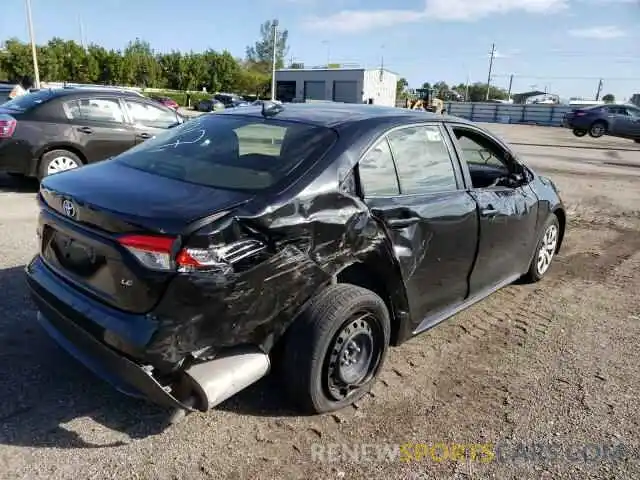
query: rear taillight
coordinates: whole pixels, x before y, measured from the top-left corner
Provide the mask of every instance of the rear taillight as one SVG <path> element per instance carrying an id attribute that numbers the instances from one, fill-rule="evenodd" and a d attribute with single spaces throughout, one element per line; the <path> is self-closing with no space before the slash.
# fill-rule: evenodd
<path id="1" fill-rule="evenodd" d="M 234 266 L 241 264 L 247 260 L 253 259 L 266 249 L 266 245 L 259 240 L 243 240 L 219 247 L 201 248 L 186 247 L 181 249 L 173 262 L 172 252 L 176 239 L 172 237 L 137 235 L 127 235 L 119 238 L 119 243 L 135 256 L 140 263 L 149 269 L 161 271 L 171 271 L 176 269 L 181 272 L 204 270 L 209 271 L 213 270 L 225 273 L 233 272 Z"/>
<path id="2" fill-rule="evenodd" d="M 17 121 L 12 116 L 4 114 L 0 114 L 0 138 L 11 138 L 15 131 L 17 125 Z"/>
<path id="3" fill-rule="evenodd" d="M 574 113 L 575 116 L 583 116 L 587 114 L 586 112 L 579 111 Z"/>
<path id="4" fill-rule="evenodd" d="M 209 270 L 216 270 L 223 273 L 227 273 L 233 270 L 233 266 L 258 255 L 266 249 L 266 245 L 258 240 L 242 240 L 224 246 L 205 249 L 201 248 L 191 248 L 187 247 L 182 249 L 177 256 L 176 262 L 180 271 Z"/>
<path id="5" fill-rule="evenodd" d="M 140 263 L 149 269 L 163 271 L 169 271 L 173 269 L 172 255 L 171 254 L 175 238 L 171 237 L 150 236 L 142 235 L 129 235 L 118 238 L 119 243 L 132 253 Z"/>

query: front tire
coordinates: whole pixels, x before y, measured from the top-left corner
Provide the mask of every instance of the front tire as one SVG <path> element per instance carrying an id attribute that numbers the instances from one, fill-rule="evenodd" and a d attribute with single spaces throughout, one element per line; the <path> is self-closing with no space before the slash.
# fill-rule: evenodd
<path id="1" fill-rule="evenodd" d="M 363 397 L 373 386 L 386 357 L 390 338 L 390 319 L 387 307 L 382 299 L 372 291 L 350 284 L 331 285 L 315 298 L 290 328 L 287 336 L 282 359 L 283 380 L 291 398 L 303 411 L 310 413 L 324 413 L 339 410 Z"/>
<path id="2" fill-rule="evenodd" d="M 525 280 L 532 282 L 540 281 L 548 271 L 557 250 L 560 237 L 560 227 L 558 219 L 556 215 L 552 213 L 547 220 L 543 228 L 541 237 L 538 242 L 535 253 L 532 260 L 528 271 L 525 275 Z"/>
<path id="3" fill-rule="evenodd" d="M 601 121 L 597 121 L 593 123 L 589 129 L 589 135 L 594 138 L 599 138 L 605 135 L 607 131 L 607 126 L 605 122 Z"/>
<path id="4" fill-rule="evenodd" d="M 39 178 L 40 180 L 47 176 L 81 167 L 83 163 L 79 156 L 70 151 L 62 149 L 57 149 L 45 153 L 41 158 L 39 169 Z"/>
<path id="5" fill-rule="evenodd" d="M 573 129 L 573 134 L 577 137 L 583 137 L 587 134 L 587 130 L 579 129 Z"/>

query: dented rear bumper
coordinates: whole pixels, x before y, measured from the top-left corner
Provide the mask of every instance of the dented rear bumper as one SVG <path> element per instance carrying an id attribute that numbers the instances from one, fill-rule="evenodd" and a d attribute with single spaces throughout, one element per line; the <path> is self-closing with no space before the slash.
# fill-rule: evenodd
<path id="1" fill-rule="evenodd" d="M 88 298 L 80 305 L 77 295 L 75 301 L 63 301 L 71 294 L 70 289 L 57 279 L 40 258 L 36 257 L 26 268 L 27 278 L 32 297 L 38 308 L 38 321 L 54 340 L 70 354 L 100 377 L 108 382 L 121 392 L 134 397 L 144 398 L 163 406 L 193 410 L 193 408 L 179 400 L 170 393 L 170 386 L 161 384 L 144 366 L 129 358 L 100 340 L 96 334 L 99 327 L 91 333 L 86 327 L 90 321 L 82 312 L 90 313 L 95 315 L 100 307 Z M 108 314 L 102 309 L 103 316 Z M 110 319 L 115 323 L 119 319 Z"/>
<path id="2" fill-rule="evenodd" d="M 84 365 L 124 394 L 145 399 L 163 406 L 191 411 L 197 410 L 206 411 L 229 398 L 266 375 L 270 369 L 269 356 L 257 347 L 249 345 L 240 345 L 220 351 L 213 359 L 185 365 L 168 372 L 160 370 L 153 365 L 143 361 L 145 348 L 157 330 L 152 328 L 149 318 L 117 311 L 98 302 L 75 290 L 60 279 L 45 264 L 38 255 L 26 268 L 27 277 L 32 297 L 38 308 L 38 320 L 46 331 L 69 353 Z M 122 322 L 137 326 L 137 330 L 121 330 Z M 120 330 L 127 335 L 118 335 Z"/>

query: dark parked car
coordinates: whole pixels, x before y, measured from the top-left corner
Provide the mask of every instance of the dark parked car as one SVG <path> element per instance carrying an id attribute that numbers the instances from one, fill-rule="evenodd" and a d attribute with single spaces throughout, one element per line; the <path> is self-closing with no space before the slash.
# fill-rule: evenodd
<path id="1" fill-rule="evenodd" d="M 632 139 L 640 144 L 640 108 L 632 105 L 600 105 L 573 110 L 565 115 L 563 123 L 564 126 L 572 129 L 574 134 L 579 137 L 585 136 L 587 133 L 594 138 L 598 138 L 606 134 L 618 137 Z"/>
<path id="2" fill-rule="evenodd" d="M 248 106 L 251 104 L 240 96 L 235 94 L 219 93 L 214 95 L 214 99 L 221 102 L 225 108 L 232 108 Z"/>
<path id="3" fill-rule="evenodd" d="M 18 97 L 0 105 L 0 170 L 13 174 L 42 178 L 48 175 L 106 159 L 124 151 L 183 121 L 182 117 L 175 111 L 152 100 L 127 91 L 83 88 L 63 88 L 59 89 L 44 89 Z"/>
<path id="4" fill-rule="evenodd" d="M 566 213 L 553 182 L 527 168 L 504 142 L 476 125 L 458 118 L 366 105 L 297 105 L 252 107 L 198 117 L 108 161 L 46 178 L 41 184 L 39 225 L 40 251 L 26 268 L 28 283 L 40 312 L 40 323 L 70 352 L 124 392 L 143 396 L 178 411 L 207 410 L 266 375 L 274 363 L 292 399 L 309 412 L 333 411 L 360 399 L 373 385 L 390 345 L 398 345 L 522 277 L 536 282 L 546 274 L 565 234 Z"/>
<path id="5" fill-rule="evenodd" d="M 226 109 L 223 103 L 213 98 L 205 99 L 201 100 L 197 103 L 194 108 L 196 111 L 207 112 L 218 111 Z"/>

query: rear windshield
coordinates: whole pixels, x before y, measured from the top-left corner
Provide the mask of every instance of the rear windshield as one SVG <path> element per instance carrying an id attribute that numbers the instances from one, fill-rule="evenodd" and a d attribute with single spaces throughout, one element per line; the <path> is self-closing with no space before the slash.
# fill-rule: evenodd
<path id="1" fill-rule="evenodd" d="M 219 114 L 206 114 L 167 131 L 118 156 L 116 160 L 130 167 L 161 176 L 196 184 L 220 188 L 252 191 L 266 189 L 276 184 L 301 163 L 319 158 L 332 146 L 338 136 L 334 130 L 324 127 L 250 116 Z"/>
<path id="2" fill-rule="evenodd" d="M 40 90 L 35 92 L 31 92 L 17 97 L 2 104 L 2 108 L 16 111 L 23 112 L 31 108 L 48 100 L 52 97 L 53 93 L 48 89 L 46 90 Z"/>

